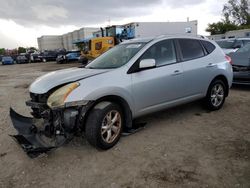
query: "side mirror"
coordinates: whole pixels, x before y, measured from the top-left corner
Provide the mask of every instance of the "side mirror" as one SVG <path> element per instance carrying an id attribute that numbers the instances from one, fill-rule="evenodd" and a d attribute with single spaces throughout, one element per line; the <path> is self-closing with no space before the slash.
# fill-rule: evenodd
<path id="1" fill-rule="evenodd" d="M 139 64 L 139 68 L 142 69 L 151 68 L 156 66 L 156 62 L 155 59 L 144 59 L 142 60 L 141 60 Z"/>

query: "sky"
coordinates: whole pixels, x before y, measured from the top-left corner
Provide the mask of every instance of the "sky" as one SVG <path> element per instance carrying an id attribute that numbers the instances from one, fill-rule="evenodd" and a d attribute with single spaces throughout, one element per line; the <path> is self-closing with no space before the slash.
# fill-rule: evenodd
<path id="1" fill-rule="evenodd" d="M 198 20 L 198 33 L 202 35 L 209 35 L 204 31 L 209 23 L 220 21 L 222 17 L 221 13 L 223 6 L 228 0 L 142 0 L 134 1 L 136 0 L 94 0 L 35 0 L 0 0 L 0 48 L 15 48 L 19 46 L 29 47 L 33 46 L 37 47 L 37 37 L 44 35 L 59 35 L 84 27 L 104 27 L 108 25 L 123 24 L 131 22 L 158 22 L 167 21 L 171 22 L 180 21 L 186 21 L 189 16 L 189 20 Z"/>

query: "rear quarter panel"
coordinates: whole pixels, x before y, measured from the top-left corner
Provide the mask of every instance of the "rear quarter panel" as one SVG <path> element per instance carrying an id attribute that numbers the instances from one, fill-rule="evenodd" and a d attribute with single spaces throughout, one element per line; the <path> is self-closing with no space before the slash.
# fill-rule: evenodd
<path id="1" fill-rule="evenodd" d="M 212 61 L 214 61 L 217 65 L 216 69 L 213 72 L 213 78 L 215 78 L 217 76 L 221 75 L 225 76 L 228 82 L 229 88 L 232 86 L 233 74 L 232 66 L 228 61 L 226 58 L 226 54 L 223 51 L 217 44 L 218 43 L 212 42 L 216 47 L 216 49 L 213 53 L 211 57 Z"/>

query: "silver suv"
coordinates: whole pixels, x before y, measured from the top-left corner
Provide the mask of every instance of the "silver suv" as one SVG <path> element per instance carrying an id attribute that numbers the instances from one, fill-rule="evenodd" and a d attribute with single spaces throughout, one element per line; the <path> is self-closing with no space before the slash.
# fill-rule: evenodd
<path id="1" fill-rule="evenodd" d="M 196 100 L 203 99 L 206 107 L 210 110 L 217 110 L 222 107 L 231 87 L 233 74 L 230 58 L 226 56 L 217 44 L 209 40 L 193 37 L 165 37 L 128 40 L 113 48 L 96 59 L 83 68 L 72 68 L 49 73 L 35 80 L 30 87 L 31 100 L 25 103 L 31 107 L 33 118 L 27 118 L 20 115 L 11 109 L 10 113 L 13 124 L 19 134 L 13 136 L 22 146 L 25 151 L 32 157 L 60 146 L 72 138 L 77 133 L 83 132 L 91 145 L 101 149 L 109 149 L 117 143 L 122 132 L 129 132 L 135 129 L 132 120 L 143 115 L 147 114 Z"/>

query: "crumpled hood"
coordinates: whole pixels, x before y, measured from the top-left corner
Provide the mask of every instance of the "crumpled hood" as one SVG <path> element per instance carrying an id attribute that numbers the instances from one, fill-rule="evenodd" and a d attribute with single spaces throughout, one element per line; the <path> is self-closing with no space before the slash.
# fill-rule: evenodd
<path id="1" fill-rule="evenodd" d="M 51 89 L 59 85 L 60 85 L 78 80 L 82 79 L 99 74 L 109 71 L 110 70 L 98 69 L 94 69 L 76 68 L 71 68 L 69 69 L 65 69 L 57 71 L 51 72 L 42 76 L 38 78 L 31 84 L 29 89 L 31 93 L 42 94 L 46 93 Z"/>

